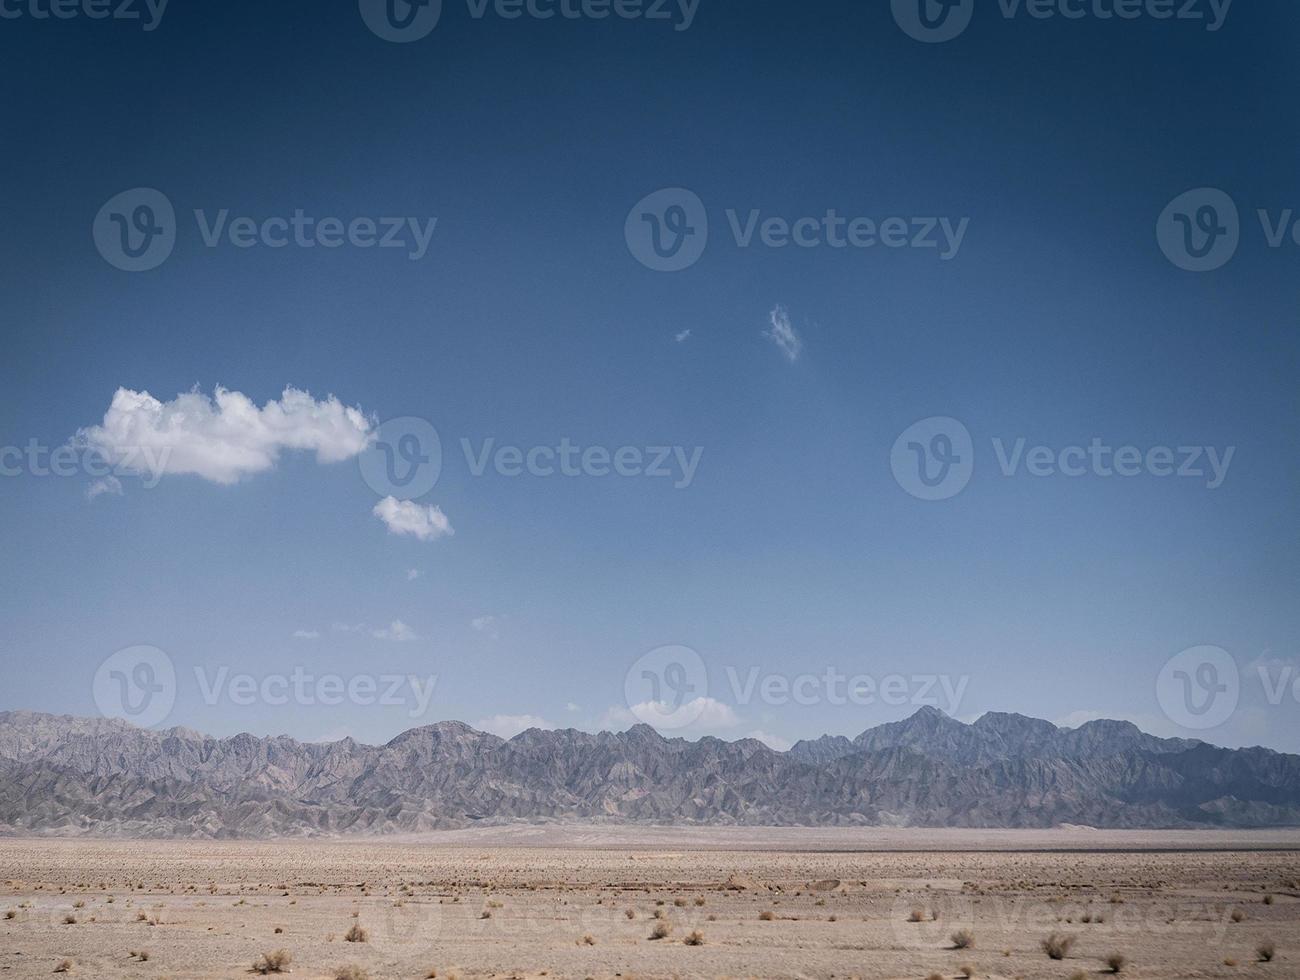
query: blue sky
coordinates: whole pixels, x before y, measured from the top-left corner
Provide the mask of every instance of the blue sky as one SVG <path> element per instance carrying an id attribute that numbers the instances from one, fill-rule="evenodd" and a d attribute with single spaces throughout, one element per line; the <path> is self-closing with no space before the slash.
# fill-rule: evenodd
<path id="1" fill-rule="evenodd" d="M 169 5 L 153 31 L 131 21 L 19 17 L 0 23 L 0 58 L 10 79 L 0 171 L 1 446 L 61 445 L 104 424 L 119 388 L 166 402 L 196 391 L 174 447 L 197 471 L 133 476 L 90 498 L 93 476 L 0 476 L 0 652 L 6 660 L 0 707 L 96 714 L 96 670 L 118 650 L 144 644 L 165 651 L 178 676 L 167 725 L 379 741 L 411 726 L 451 717 L 508 732 L 526 721 L 594 728 L 635 722 L 641 656 L 669 644 L 696 650 L 708 678 L 697 717 L 677 734 L 761 735 L 775 745 L 824 732 L 850 733 L 915 711 L 925 678 L 964 679 L 957 716 L 1007 709 L 1072 723 L 1098 716 L 1132 718 L 1153 731 L 1300 751 L 1300 703 L 1286 684 L 1300 667 L 1297 242 L 1270 247 L 1264 223 L 1300 212 L 1295 53 L 1300 15 L 1288 5 L 1233 5 L 1218 31 L 1181 21 L 1005 17 L 985 3 L 956 40 L 922 44 L 901 31 L 886 4 L 701 3 L 688 30 L 646 19 L 482 18 L 447 0 L 435 31 L 409 44 L 378 39 L 351 4 Z M 437 219 L 425 250 L 205 245 L 203 227 L 240 216 Z M 1001 474 L 996 448 L 1031 446 L 1194 447 L 1232 455 L 1220 486 L 1198 477 Z M 475 474 L 462 446 L 557 447 L 563 439 L 582 447 L 699 450 L 691 478 Z M 904 218 L 909 238 L 929 219 L 967 220 L 959 249 L 740 246 L 728 220 L 823 218 L 830 209 L 847 218 Z M 437 676 L 428 705 L 276 702 L 204 697 L 202 676 Z M 440 434 L 443 464 L 433 490 L 382 518 L 357 456 L 379 422 L 423 418 Z M 1189 273 L 1162 254 L 1155 226 L 1173 198 L 1205 186 L 1223 190 L 1240 207 L 1240 248 L 1221 269 Z M 176 210 L 175 250 L 154 270 L 123 272 L 98 252 L 91 225 L 113 196 L 139 187 L 158 189 Z M 639 263 L 624 234 L 635 204 L 662 188 L 688 189 L 704 206 L 710 237 L 698 262 L 671 274 Z M 955 418 L 972 437 L 969 484 L 946 500 L 918 500 L 891 472 L 891 448 L 913 422 Z M 1240 704 L 1219 726 L 1188 731 L 1161 699 L 1161 670 L 1178 652 L 1207 644 L 1227 650 L 1240 673 Z M 738 697 L 733 679 L 826 675 L 908 678 L 901 703 Z M 312 413 L 275 431 L 262 411 L 290 388 L 310 393 Z M 255 415 L 195 418 L 219 387 L 244 395 Z M 132 409 L 118 418 L 137 437 L 150 423 Z M 262 459 L 213 478 L 237 451 Z"/>

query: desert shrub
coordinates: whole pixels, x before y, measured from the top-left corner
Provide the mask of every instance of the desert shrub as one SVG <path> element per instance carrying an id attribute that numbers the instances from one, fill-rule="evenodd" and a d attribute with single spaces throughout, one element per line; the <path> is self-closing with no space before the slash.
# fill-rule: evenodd
<path id="1" fill-rule="evenodd" d="M 636 918 L 636 914 L 635 909 L 629 908 L 624 911 L 625 916 L 628 920 L 632 920 Z"/>
<path id="2" fill-rule="evenodd" d="M 69 959 L 64 959 L 56 966 L 53 972 L 58 973 L 67 973 L 72 972 L 74 965 L 73 961 Z"/>
<path id="3" fill-rule="evenodd" d="M 15 919 L 17 915 L 17 911 L 13 909 L 8 909 L 4 914 L 4 919 L 9 920 Z"/>
<path id="4" fill-rule="evenodd" d="M 704 944 L 705 940 L 703 935 L 699 930 L 693 931 L 684 939 L 684 944 L 690 946 L 699 946 Z"/>
<path id="5" fill-rule="evenodd" d="M 1232 922 L 1239 923 L 1243 921 L 1246 917 L 1244 911 L 1240 909 L 1234 909 L 1232 912 L 1230 917 Z"/>
<path id="6" fill-rule="evenodd" d="M 76 916 L 72 914 L 64 915 L 63 923 L 67 925 L 75 925 L 78 921 Z"/>
<path id="7" fill-rule="evenodd" d="M 1263 904 L 1268 905 L 1272 905 L 1275 901 L 1275 897 L 1270 894 L 1264 896 L 1263 900 Z"/>
<path id="8" fill-rule="evenodd" d="M 703 897 L 698 897 L 694 899 L 694 904 L 698 907 L 703 907 L 706 903 L 706 899 Z"/>
<path id="9" fill-rule="evenodd" d="M 1055 960 L 1062 960 L 1067 956 L 1075 941 L 1075 937 L 1056 933 L 1052 933 L 1041 942 L 1042 949 L 1049 958 Z"/>
<path id="10" fill-rule="evenodd" d="M 370 980 L 369 974 L 363 969 L 356 965 L 345 965 L 336 970 L 334 976 L 334 980 Z"/>
<path id="11" fill-rule="evenodd" d="M 584 934 L 579 941 L 579 945 L 595 946 L 596 942 L 595 938 L 590 934 Z"/>
<path id="12" fill-rule="evenodd" d="M 660 940 L 668 937 L 671 932 L 671 925 L 664 920 L 660 920 L 655 923 L 649 938 L 652 940 Z"/>
<path id="13" fill-rule="evenodd" d="M 962 980 L 972 980 L 976 974 L 976 968 L 970 964 L 964 964 L 958 967 L 958 977 Z"/>
<path id="14" fill-rule="evenodd" d="M 762 921 L 773 921 L 775 917 L 773 912 L 770 910 L 765 910 L 759 913 L 759 919 Z"/>
<path id="15" fill-rule="evenodd" d="M 973 948 L 975 944 L 975 938 L 973 932 L 968 929 L 960 929 L 950 936 L 951 941 L 955 949 L 962 949 Z"/>
<path id="16" fill-rule="evenodd" d="M 367 930 L 358 923 L 354 923 L 344 935 L 345 941 L 352 943 L 363 943 L 369 941 L 369 935 Z"/>
<path id="17" fill-rule="evenodd" d="M 1274 958 L 1276 954 L 1275 944 L 1271 941 L 1266 941 L 1259 944 L 1256 950 L 1259 962 L 1271 962 Z"/>
<path id="18" fill-rule="evenodd" d="M 253 964 L 253 969 L 260 974 L 280 973 L 287 972 L 292 959 L 291 954 L 284 949 L 280 949 L 269 953 L 263 953 Z"/>
<path id="19" fill-rule="evenodd" d="M 676 897 L 673 901 L 674 906 L 680 908 L 686 907 L 687 903 L 687 899 L 680 897 Z"/>
<path id="20" fill-rule="evenodd" d="M 1120 974 L 1127 964 L 1127 960 L 1126 956 L 1120 953 L 1113 953 L 1106 958 L 1106 965 L 1112 974 Z"/>

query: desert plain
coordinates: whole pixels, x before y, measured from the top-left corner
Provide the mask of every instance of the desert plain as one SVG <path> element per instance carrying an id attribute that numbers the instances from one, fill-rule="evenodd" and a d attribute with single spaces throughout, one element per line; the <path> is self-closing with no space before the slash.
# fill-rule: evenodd
<path id="1" fill-rule="evenodd" d="M 405 838 L 247 841 L 0 839 L 0 977 L 181 978 L 212 980 L 282 972 L 305 978 L 644 978 L 1011 978 L 1067 980 L 1113 976 L 1144 978 L 1300 978 L 1300 832 L 955 831 L 632 828 L 622 827 L 497 827 Z"/>

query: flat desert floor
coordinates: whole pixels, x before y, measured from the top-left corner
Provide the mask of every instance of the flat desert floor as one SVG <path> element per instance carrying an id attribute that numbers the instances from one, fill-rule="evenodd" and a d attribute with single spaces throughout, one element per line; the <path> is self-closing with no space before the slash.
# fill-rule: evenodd
<path id="1" fill-rule="evenodd" d="M 1124 956 L 1121 976 L 1144 978 L 1300 978 L 1300 837 L 1293 833 L 1009 832 L 530 827 L 478 830 L 400 839 L 250 842 L 170 842 L 0 839 L 0 977 L 49 977 L 59 970 L 87 978 L 228 978 L 254 976 L 254 960 L 284 950 L 293 976 L 310 978 L 590 977 L 953 978 L 1093 978 L 1111 975 L 1107 958 Z M 1043 943 L 1054 935 L 1062 958 L 1049 958 Z"/>

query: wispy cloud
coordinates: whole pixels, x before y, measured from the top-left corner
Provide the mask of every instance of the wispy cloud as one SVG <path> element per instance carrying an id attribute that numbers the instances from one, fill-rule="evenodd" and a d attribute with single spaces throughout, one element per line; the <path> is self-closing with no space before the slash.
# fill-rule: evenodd
<path id="1" fill-rule="evenodd" d="M 96 451 L 118 471 L 159 479 L 164 475 L 194 475 L 219 484 L 232 484 L 246 476 L 273 468 L 285 450 L 314 451 L 319 463 L 341 462 L 364 451 L 372 436 L 372 423 L 359 409 L 345 406 L 334 396 L 318 401 L 306 392 L 287 386 L 279 400 L 270 400 L 260 408 L 246 395 L 217 386 L 213 398 L 195 390 L 163 403 L 148 393 L 118 388 L 100 425 L 79 429 L 73 443 Z"/>
<path id="2" fill-rule="evenodd" d="M 396 642 L 408 642 L 418 638 L 414 630 L 409 626 L 400 620 L 394 620 L 387 626 L 371 630 L 371 635 L 378 639 Z"/>
<path id="3" fill-rule="evenodd" d="M 110 476 L 94 480 L 88 487 L 85 493 L 87 500 L 92 500 L 101 495 L 106 494 L 122 496 L 123 492 L 123 487 L 118 477 Z"/>
<path id="4" fill-rule="evenodd" d="M 688 328 L 681 331 L 675 334 L 675 341 L 680 344 L 688 340 L 692 335 L 692 330 Z"/>
<path id="5" fill-rule="evenodd" d="M 412 568 L 407 570 L 406 577 L 408 581 L 413 581 L 421 577 L 423 573 L 418 569 Z"/>
<path id="6" fill-rule="evenodd" d="M 483 634 L 493 639 L 499 639 L 498 621 L 498 617 L 490 615 L 483 615 L 475 618 L 471 620 L 471 626 L 475 631 Z"/>
<path id="7" fill-rule="evenodd" d="M 413 536 L 422 541 L 431 541 L 455 534 L 448 519 L 438 506 L 418 504 L 412 501 L 402 501 L 390 496 L 377 503 L 371 512 L 384 522 L 390 533 L 400 536 Z"/>
<path id="8" fill-rule="evenodd" d="M 799 359 L 803 348 L 803 342 L 793 327 L 788 310 L 782 304 L 777 304 L 769 315 L 770 329 L 763 334 L 774 343 L 789 362 L 794 363 Z"/>
<path id="9" fill-rule="evenodd" d="M 303 640 L 314 640 L 320 638 L 320 632 L 315 630 L 297 629 L 292 634 L 293 638 Z"/>
<path id="10" fill-rule="evenodd" d="M 472 727 L 508 739 L 525 731 L 534 728 L 545 730 L 554 730 L 557 726 L 541 717 L 529 714 L 515 715 L 498 714 L 476 721 Z"/>
<path id="11" fill-rule="evenodd" d="M 675 708 L 665 702 L 644 702 L 630 707 L 612 706 L 597 719 L 596 725 L 603 729 L 621 730 L 643 722 L 671 734 L 702 734 L 717 730 L 734 728 L 741 723 L 735 712 L 730 706 L 711 697 L 700 697 Z"/>

